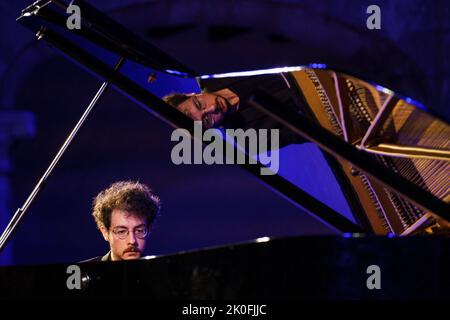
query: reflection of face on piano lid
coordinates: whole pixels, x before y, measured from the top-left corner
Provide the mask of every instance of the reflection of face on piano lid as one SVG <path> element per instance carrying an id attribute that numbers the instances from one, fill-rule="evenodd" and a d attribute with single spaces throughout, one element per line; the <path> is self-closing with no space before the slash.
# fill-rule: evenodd
<path id="1" fill-rule="evenodd" d="M 205 92 L 191 95 L 190 98 L 181 103 L 177 108 L 179 110 L 195 121 L 203 121 L 203 126 L 207 128 L 218 126 L 223 120 L 226 114 L 236 108 L 240 98 L 228 89 L 222 89 L 222 90 L 212 93 Z"/>
<path id="2" fill-rule="evenodd" d="M 102 226 L 101 231 L 105 240 L 108 241 L 111 249 L 111 256 L 112 260 L 127 260 L 140 258 L 145 249 L 146 241 L 148 234 L 148 227 L 145 218 L 129 212 L 118 209 L 114 209 L 111 214 L 111 222 L 109 230 Z"/>

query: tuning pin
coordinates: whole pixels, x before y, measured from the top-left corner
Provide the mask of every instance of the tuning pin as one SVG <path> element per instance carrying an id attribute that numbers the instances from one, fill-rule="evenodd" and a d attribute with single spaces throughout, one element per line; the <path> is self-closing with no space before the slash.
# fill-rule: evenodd
<path id="1" fill-rule="evenodd" d="M 352 166 L 350 172 L 352 176 L 357 176 L 361 173 L 360 172 L 357 168 L 353 167 Z"/>

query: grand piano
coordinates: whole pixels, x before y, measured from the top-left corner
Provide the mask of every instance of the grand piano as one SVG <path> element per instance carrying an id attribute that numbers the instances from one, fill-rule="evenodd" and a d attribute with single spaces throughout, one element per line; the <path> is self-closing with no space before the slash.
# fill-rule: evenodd
<path id="1" fill-rule="evenodd" d="M 92 298 L 112 296 L 179 299 L 294 298 L 359 299 L 449 298 L 446 271 L 449 267 L 448 242 L 450 214 L 450 126 L 442 119 L 417 107 L 413 103 L 389 90 L 343 73 L 306 66 L 298 66 L 269 72 L 287 74 L 300 93 L 306 113 L 300 114 L 286 108 L 281 101 L 265 92 L 255 90 L 247 101 L 251 106 L 274 119 L 300 137 L 316 144 L 322 149 L 345 194 L 352 206 L 353 221 L 312 196 L 281 175 L 259 175 L 262 163 L 239 165 L 270 188 L 342 233 L 337 237 L 319 237 L 265 238 L 243 243 L 164 256 L 149 257 L 136 261 L 112 263 L 79 263 L 84 285 L 78 291 L 67 288 L 68 265 L 11 266 L 0 268 L 1 298 L 23 298 L 44 297 Z M 192 120 L 154 95 L 120 69 L 125 60 L 176 77 L 203 79 L 237 76 L 233 75 L 204 75 L 190 69 L 83 1 L 73 1 L 69 4 L 81 7 L 81 28 L 69 30 L 66 26 L 68 1 L 37 1 L 22 11 L 18 21 L 35 33 L 38 40 L 46 42 L 102 78 L 104 82 L 97 95 L 24 205 L 18 209 L 2 236 L 0 244 L 4 246 L 27 211 L 28 206 L 42 189 L 50 174 L 88 116 L 99 97 L 110 84 L 174 127 L 186 129 L 192 133 Z M 370 266 L 374 266 L 381 271 L 381 288 L 369 288 Z M 105 56 L 114 57 L 116 63 L 105 63 Z M 237 72 L 238 77 L 248 75 Z"/>
<path id="2" fill-rule="evenodd" d="M 117 298 L 159 300 L 230 300 L 261 301 L 291 299 L 326 300 L 385 299 L 448 299 L 450 281 L 447 275 L 450 264 L 449 238 L 429 237 L 410 237 L 394 238 L 348 235 L 340 237 L 299 237 L 275 239 L 264 238 L 237 244 L 123 262 L 100 262 L 78 263 L 82 278 L 80 289 L 68 289 L 67 282 L 71 273 L 68 264 L 21 266 L 2 267 L 0 273 L 0 299 L 94 299 Z M 370 286 L 371 278 L 374 272 L 370 266 L 379 266 L 380 276 L 379 290 Z"/>

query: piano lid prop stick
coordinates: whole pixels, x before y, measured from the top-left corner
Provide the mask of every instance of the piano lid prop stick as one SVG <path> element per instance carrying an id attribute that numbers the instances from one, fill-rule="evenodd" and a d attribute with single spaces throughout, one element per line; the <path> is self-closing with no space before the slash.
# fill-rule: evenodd
<path id="1" fill-rule="evenodd" d="M 63 155 L 75 137 L 82 126 L 88 118 L 91 112 L 109 85 L 109 81 L 104 81 L 98 91 L 77 123 L 61 147 L 45 172 L 27 199 L 21 208 L 18 208 L 0 238 L 0 252 L 4 249 L 8 241 L 29 207 L 37 195 L 44 187 L 49 177 Z M 123 64 L 125 60 L 123 57 L 120 57 L 114 69 L 118 70 Z M 39 32 L 37 35 L 39 39 L 45 35 L 44 32 Z"/>

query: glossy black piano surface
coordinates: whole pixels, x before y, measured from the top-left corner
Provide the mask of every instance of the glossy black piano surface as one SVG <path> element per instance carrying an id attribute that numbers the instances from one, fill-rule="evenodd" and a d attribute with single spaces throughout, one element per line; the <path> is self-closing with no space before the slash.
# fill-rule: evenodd
<path id="1" fill-rule="evenodd" d="M 296 237 L 257 241 L 139 260 L 123 262 L 93 262 L 78 264 L 82 272 L 91 279 L 85 290 L 69 290 L 66 285 L 68 264 L 0 267 L 0 298 L 61 298 L 90 299 L 114 297 L 153 299 L 369 299 L 432 299 L 449 298 L 450 279 L 448 275 L 450 268 L 450 239 L 434 237 L 395 238 L 367 237 Z M 366 283 L 371 274 L 366 273 L 370 265 L 379 265 L 381 289 L 369 290 Z"/>

